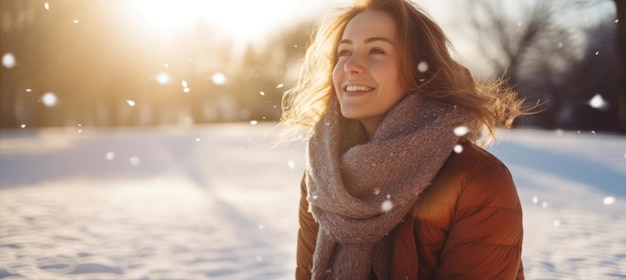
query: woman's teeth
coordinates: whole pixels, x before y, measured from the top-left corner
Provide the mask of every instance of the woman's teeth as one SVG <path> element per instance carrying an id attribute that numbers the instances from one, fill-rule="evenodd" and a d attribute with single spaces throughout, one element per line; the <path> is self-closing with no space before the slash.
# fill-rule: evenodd
<path id="1" fill-rule="evenodd" d="M 365 86 L 359 85 L 348 85 L 350 86 L 346 86 L 346 92 L 360 92 L 369 91 L 373 90 L 373 88 Z"/>

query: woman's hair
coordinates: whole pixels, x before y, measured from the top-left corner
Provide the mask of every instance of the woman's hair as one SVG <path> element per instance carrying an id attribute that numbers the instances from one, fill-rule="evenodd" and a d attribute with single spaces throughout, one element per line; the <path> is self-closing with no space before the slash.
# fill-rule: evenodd
<path id="1" fill-rule="evenodd" d="M 485 84 L 480 84 L 474 81 L 468 69 L 456 62 L 449 53 L 450 44 L 441 28 L 421 9 L 405 0 L 357 0 L 352 7 L 339 9 L 338 13 L 326 18 L 319 24 L 312 41 L 302 62 L 298 79 L 294 87 L 290 89 L 283 99 L 283 114 L 281 119 L 282 137 L 291 139 L 300 138 L 308 138 L 311 134 L 315 123 L 319 120 L 321 115 L 331 103 L 336 101 L 332 78 L 332 71 L 338 59 L 336 49 L 346 26 L 351 19 L 362 12 L 374 10 L 388 13 L 394 19 L 398 29 L 400 48 L 400 80 L 407 92 L 419 94 L 438 102 L 464 107 L 472 114 L 474 122 L 467 125 L 471 131 L 466 137 L 475 142 L 483 136 L 482 132 L 486 127 L 485 144 L 495 138 L 495 126 L 510 127 L 516 117 L 524 113 L 522 107 L 523 100 L 517 98 L 517 94 L 501 80 L 495 80 Z"/>

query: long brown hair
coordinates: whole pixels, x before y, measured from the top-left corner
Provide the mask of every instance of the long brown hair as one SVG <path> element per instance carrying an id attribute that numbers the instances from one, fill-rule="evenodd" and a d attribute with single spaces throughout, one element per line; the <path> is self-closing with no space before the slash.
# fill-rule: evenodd
<path id="1" fill-rule="evenodd" d="M 483 140 L 487 143 L 495 138 L 495 126 L 510 127 L 516 117 L 524 113 L 522 106 L 523 102 L 511 88 L 505 86 L 505 81 L 495 80 L 482 84 L 478 83 L 473 79 L 469 70 L 455 61 L 450 54 L 452 47 L 441 28 L 420 8 L 406 0 L 357 0 L 352 7 L 340 9 L 335 13 L 322 20 L 315 31 L 313 39 L 302 62 L 297 83 L 284 97 L 281 124 L 284 138 L 308 138 L 312 132 L 312 128 L 329 105 L 336 100 L 332 79 L 332 72 L 337 60 L 336 48 L 349 21 L 360 13 L 370 10 L 386 12 L 396 21 L 400 42 L 400 79 L 408 92 L 420 94 L 433 100 L 466 108 L 471 112 L 474 122 L 469 124 L 471 133 L 466 137 L 475 142 L 483 136 L 482 130 L 486 129 L 487 135 Z"/>

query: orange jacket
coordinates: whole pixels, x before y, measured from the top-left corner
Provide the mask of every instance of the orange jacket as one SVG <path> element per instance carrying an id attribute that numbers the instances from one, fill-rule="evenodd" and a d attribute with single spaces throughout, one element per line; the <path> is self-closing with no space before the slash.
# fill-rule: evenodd
<path id="1" fill-rule="evenodd" d="M 462 143 L 464 149 L 461 154 L 452 153 L 429 187 L 424 191 L 407 217 L 392 233 L 395 238 L 390 279 L 524 279 L 521 257 L 522 251 L 522 210 L 514 183 L 506 166 L 491 154 L 470 142 Z M 318 226 L 308 209 L 308 203 L 306 199 L 306 187 L 303 182 L 299 213 L 300 228 L 298 234 L 296 280 L 310 279 L 310 269 L 316 241 Z"/>

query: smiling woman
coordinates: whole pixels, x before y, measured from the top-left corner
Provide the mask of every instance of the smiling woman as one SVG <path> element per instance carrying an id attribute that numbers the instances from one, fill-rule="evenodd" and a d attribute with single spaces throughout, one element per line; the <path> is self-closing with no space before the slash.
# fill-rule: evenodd
<path id="1" fill-rule="evenodd" d="M 229 1 L 167 0 L 136 0 L 137 7 L 146 19 L 153 24 L 165 28 L 178 28 L 192 25 L 195 21 L 200 20 L 217 26 L 238 40 L 248 40 L 256 38 L 265 34 L 288 20 L 293 19 L 293 14 L 289 11 L 294 9 L 298 1 L 282 0 L 271 0 L 261 1 L 251 0 Z"/>

